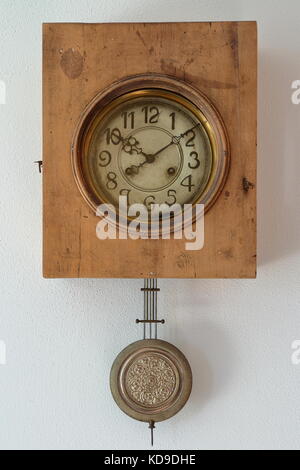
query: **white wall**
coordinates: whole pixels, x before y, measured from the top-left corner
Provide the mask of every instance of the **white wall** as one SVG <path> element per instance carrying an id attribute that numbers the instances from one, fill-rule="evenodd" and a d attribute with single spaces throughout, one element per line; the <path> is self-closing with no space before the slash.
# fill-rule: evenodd
<path id="1" fill-rule="evenodd" d="M 118 410 L 111 397 L 108 384 L 110 366 L 117 353 L 129 343 L 140 338 L 140 329 L 133 323 L 142 310 L 141 281 L 97 280 L 43 280 L 41 273 L 41 178 L 33 164 L 41 155 L 41 22 L 181 21 L 186 20 L 258 20 L 260 40 L 259 159 L 259 268 L 257 281 L 233 280 L 161 281 L 160 313 L 167 318 L 167 324 L 161 331 L 163 338 L 177 344 L 189 357 L 194 373 L 194 389 L 187 407 L 171 421 L 159 424 L 156 435 L 157 447 L 175 449 L 300 449 L 300 367 L 291 364 L 291 343 L 300 337 L 300 253 L 299 246 L 300 158 L 299 151 L 300 107 L 291 103 L 291 82 L 300 78 L 300 5 L 298 0 L 98 0 L 0 0 L 0 79 L 7 83 L 6 105 L 0 105 L 0 142 L 1 148 L 0 185 L 1 230 L 0 235 L 0 339 L 6 343 L 7 365 L 0 365 L 0 448 L 11 449 L 120 449 L 147 448 L 149 441 L 147 426 L 129 419 Z"/>

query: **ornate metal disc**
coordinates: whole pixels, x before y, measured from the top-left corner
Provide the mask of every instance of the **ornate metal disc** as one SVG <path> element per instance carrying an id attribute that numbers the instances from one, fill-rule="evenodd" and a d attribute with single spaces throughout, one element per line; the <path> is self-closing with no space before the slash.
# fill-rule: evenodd
<path id="1" fill-rule="evenodd" d="M 134 343 L 123 350 L 116 359 L 112 367 L 110 379 L 111 392 L 115 401 L 123 412 L 135 419 L 146 422 L 160 422 L 173 416 L 182 409 L 189 397 L 192 387 L 192 374 L 190 366 L 184 355 L 174 346 L 164 341 L 158 340 L 143 340 Z"/>

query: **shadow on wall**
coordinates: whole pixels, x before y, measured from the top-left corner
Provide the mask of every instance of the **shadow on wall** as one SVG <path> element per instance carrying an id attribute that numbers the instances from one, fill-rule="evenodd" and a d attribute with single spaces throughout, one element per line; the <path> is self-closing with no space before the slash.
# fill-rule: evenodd
<path id="1" fill-rule="evenodd" d="M 166 326 L 159 328 L 159 337 L 177 346 L 186 356 L 191 366 L 193 374 L 193 388 L 190 400 L 182 412 L 187 416 L 199 415 L 206 406 L 212 406 L 216 398 L 230 387 L 235 374 L 238 360 L 232 338 L 223 326 L 222 320 L 218 324 L 218 314 L 222 315 L 223 308 L 221 284 L 225 281 L 219 280 L 200 281 L 192 280 L 160 280 L 160 286 L 162 294 L 159 298 L 159 317 L 166 319 Z"/>
<path id="2" fill-rule="evenodd" d="M 201 412 L 208 402 L 213 403 L 214 399 L 220 394 L 224 394 L 225 389 L 229 386 L 234 368 L 234 356 L 230 342 L 225 333 L 215 325 L 207 321 L 202 321 L 199 317 L 199 322 L 190 328 L 191 344 L 189 351 L 190 361 L 193 372 L 193 392 L 192 390 L 190 413 L 192 414 Z"/>
<path id="3" fill-rule="evenodd" d="M 236 358 L 231 341 L 224 329 L 219 327 L 214 323 L 200 316 L 195 315 L 187 317 L 188 326 L 182 328 L 177 324 L 182 322 L 177 318 L 168 318 L 168 336 L 167 340 L 177 346 L 186 356 L 191 366 L 193 375 L 193 387 L 191 397 L 187 407 L 184 410 L 187 416 L 193 416 L 202 412 L 208 403 L 209 407 L 219 395 L 224 393 L 231 383 L 232 378 L 235 372 L 236 364 Z"/>
<path id="4" fill-rule="evenodd" d="M 275 51 L 260 51 L 259 80 L 258 163 L 258 217 L 259 221 L 258 230 L 258 242 L 259 264 L 267 264 L 278 259 L 295 254 L 299 251 L 300 245 L 299 231 L 300 225 L 299 209 L 298 205 L 300 197 L 299 184 L 300 165 L 299 146 L 300 106 L 293 105 L 291 101 L 292 92 L 291 87 L 292 81 L 298 79 L 295 66 L 295 59 L 282 51 L 275 56 Z"/>

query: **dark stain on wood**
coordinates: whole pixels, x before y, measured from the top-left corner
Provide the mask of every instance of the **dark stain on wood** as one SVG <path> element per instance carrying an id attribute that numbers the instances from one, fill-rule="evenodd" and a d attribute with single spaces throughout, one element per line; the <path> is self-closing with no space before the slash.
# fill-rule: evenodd
<path id="1" fill-rule="evenodd" d="M 136 34 L 141 41 L 146 48 L 147 46 L 147 45 L 144 39 L 139 30 L 138 31 L 137 29 Z"/>
<path id="2" fill-rule="evenodd" d="M 189 265 L 190 266 L 192 265 L 192 261 L 191 256 L 186 253 L 182 252 L 181 255 L 177 257 L 176 264 L 180 269 L 187 269 Z"/>
<path id="3" fill-rule="evenodd" d="M 176 67 L 177 61 L 175 60 L 170 59 L 167 61 L 163 59 L 161 59 L 161 68 L 164 73 L 171 75 L 176 75 Z"/>
<path id="4" fill-rule="evenodd" d="M 73 79 L 77 79 L 82 73 L 84 66 L 84 58 L 80 53 L 79 51 L 72 48 L 70 48 L 62 54 L 61 60 L 60 64 L 63 71 L 68 78 Z"/>
<path id="5" fill-rule="evenodd" d="M 243 178 L 243 188 L 244 192 L 248 193 L 250 189 L 254 189 L 255 187 L 255 185 L 246 178 Z"/>
<path id="6" fill-rule="evenodd" d="M 209 80 L 205 78 L 201 77 L 199 77 L 199 80 L 203 86 L 207 88 L 222 89 L 226 90 L 235 89 L 236 87 L 236 85 L 231 83 L 222 82 L 217 80 Z"/>
<path id="7" fill-rule="evenodd" d="M 218 253 L 221 255 L 226 259 L 231 259 L 235 256 L 233 254 L 233 250 L 231 248 L 229 249 L 222 250 Z"/>

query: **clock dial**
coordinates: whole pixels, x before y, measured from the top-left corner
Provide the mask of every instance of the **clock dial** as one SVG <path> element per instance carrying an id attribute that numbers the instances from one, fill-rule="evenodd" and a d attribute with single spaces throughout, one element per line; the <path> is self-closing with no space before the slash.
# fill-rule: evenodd
<path id="1" fill-rule="evenodd" d="M 172 92 L 148 89 L 129 93 L 118 98 L 104 109 L 94 120 L 89 130 L 84 149 L 84 169 L 93 191 L 101 202 L 106 202 L 118 207 L 120 195 L 127 196 L 128 204 L 141 203 L 150 208 L 152 203 L 163 204 L 193 204 L 200 199 L 208 184 L 213 170 L 214 160 L 213 146 L 209 134 L 208 124 L 204 116 L 188 101 Z"/>

